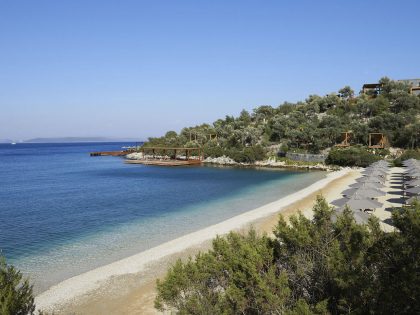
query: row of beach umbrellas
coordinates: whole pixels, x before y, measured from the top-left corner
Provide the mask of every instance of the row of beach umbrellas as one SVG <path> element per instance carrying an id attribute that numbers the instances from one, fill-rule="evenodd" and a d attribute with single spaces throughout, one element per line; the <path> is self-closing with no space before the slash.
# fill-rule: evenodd
<path id="1" fill-rule="evenodd" d="M 416 201 L 416 200 L 420 202 L 420 160 L 412 159 L 408 159 L 403 162 L 403 164 L 406 168 L 404 179 L 405 179 L 404 186 L 404 192 L 407 197 L 406 204 L 410 204 Z"/>
<path id="2" fill-rule="evenodd" d="M 387 194 L 381 189 L 385 187 L 385 183 L 389 169 L 389 165 L 387 161 L 382 160 L 372 164 L 368 167 L 364 169 L 360 178 L 356 179 L 356 183 L 352 184 L 349 189 L 347 189 L 342 192 L 343 197 L 330 203 L 338 208 L 336 212 L 340 213 L 347 207 L 352 210 L 356 222 L 361 223 L 368 221 L 369 215 L 364 211 L 373 210 L 382 207 L 382 204 L 376 199 Z"/>

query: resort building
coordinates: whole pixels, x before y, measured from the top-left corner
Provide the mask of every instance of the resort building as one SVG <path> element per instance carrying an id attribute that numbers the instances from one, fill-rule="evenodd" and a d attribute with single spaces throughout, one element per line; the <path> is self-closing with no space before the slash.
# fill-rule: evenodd
<path id="1" fill-rule="evenodd" d="M 382 90 L 382 84 L 380 83 L 367 83 L 362 86 L 362 90 L 361 93 L 370 95 L 375 96 L 381 94 Z M 409 85 L 410 87 L 410 93 L 414 95 L 420 95 L 420 79 L 404 79 L 400 80 L 396 80 L 399 82 L 403 82 Z"/>
<path id="2" fill-rule="evenodd" d="M 375 96 L 381 94 L 382 88 L 382 84 L 380 83 L 367 83 L 369 84 L 364 84 L 362 87 L 362 93 L 365 94 L 373 95 Z"/>
<path id="3" fill-rule="evenodd" d="M 402 80 L 397 80 L 400 82 L 404 82 L 411 86 L 411 94 L 416 95 L 420 95 L 420 79 L 406 79 Z"/>

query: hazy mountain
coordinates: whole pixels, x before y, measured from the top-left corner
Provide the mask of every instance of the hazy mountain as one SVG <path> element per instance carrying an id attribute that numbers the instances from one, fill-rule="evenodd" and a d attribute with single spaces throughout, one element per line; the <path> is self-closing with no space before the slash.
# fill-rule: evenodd
<path id="1" fill-rule="evenodd" d="M 0 143 L 12 143 L 13 141 L 14 140 L 8 139 L 0 139 Z"/>

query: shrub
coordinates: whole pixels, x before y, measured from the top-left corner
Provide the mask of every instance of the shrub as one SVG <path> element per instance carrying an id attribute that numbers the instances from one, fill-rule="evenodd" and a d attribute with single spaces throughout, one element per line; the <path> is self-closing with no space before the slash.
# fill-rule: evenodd
<path id="1" fill-rule="evenodd" d="M 218 146 L 205 146 L 204 149 L 204 155 L 206 158 L 209 157 L 214 157 L 216 158 L 225 155 L 225 151 L 222 147 Z"/>
<path id="2" fill-rule="evenodd" d="M 256 161 L 260 161 L 265 159 L 266 157 L 266 153 L 265 149 L 261 146 L 259 145 L 258 145 L 250 147 L 246 147 L 242 149 L 232 148 L 227 151 L 227 156 L 228 156 L 234 160 L 239 163 L 255 163 Z"/>
<path id="3" fill-rule="evenodd" d="M 352 166 L 365 167 L 371 164 L 376 161 L 381 159 L 381 157 L 372 153 L 366 149 L 362 147 L 352 147 L 348 148 L 334 148 L 330 151 L 328 156 L 326 160 L 326 164 L 344 166 Z"/>
<path id="4" fill-rule="evenodd" d="M 21 272 L 17 270 L 12 266 L 6 264 L 4 257 L 0 257 L 0 314 L 5 315 L 21 315 L 34 314 L 35 307 L 32 289 L 32 285 L 30 285 L 27 279 L 23 279 Z"/>
<path id="5" fill-rule="evenodd" d="M 350 210 L 346 208 L 340 216 L 334 213 L 323 198 L 318 198 L 314 208 L 314 215 L 312 221 L 301 214 L 293 216 L 288 223 L 281 216 L 274 232 L 275 237 L 259 236 L 253 229 L 247 234 L 231 233 L 224 237 L 218 237 L 214 240 L 212 249 L 184 262 L 180 260 L 169 270 L 164 279 L 157 282 L 156 309 L 181 314 L 401 314 L 419 314 L 420 308 L 418 289 L 420 278 L 420 203 L 392 212 L 392 218 L 397 231 L 386 233 L 381 231 L 378 220 L 373 217 L 365 224 L 357 225 Z"/>

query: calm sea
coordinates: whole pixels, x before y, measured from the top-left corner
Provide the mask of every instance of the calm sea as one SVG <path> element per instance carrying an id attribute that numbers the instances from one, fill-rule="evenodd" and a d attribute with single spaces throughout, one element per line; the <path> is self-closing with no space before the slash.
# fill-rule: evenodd
<path id="1" fill-rule="evenodd" d="M 324 172 L 298 172 L 279 170 L 260 170 L 244 168 L 200 167 L 161 167 L 124 164 L 121 157 L 90 157 L 88 153 L 92 151 L 120 150 L 122 146 L 133 145 L 133 143 L 78 143 L 74 144 L 0 144 L 0 248 L 8 261 L 14 264 L 34 281 L 38 293 L 67 278 L 155 246 L 171 239 L 219 222 L 285 196 L 314 182 L 325 176 Z"/>

